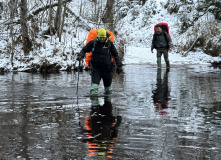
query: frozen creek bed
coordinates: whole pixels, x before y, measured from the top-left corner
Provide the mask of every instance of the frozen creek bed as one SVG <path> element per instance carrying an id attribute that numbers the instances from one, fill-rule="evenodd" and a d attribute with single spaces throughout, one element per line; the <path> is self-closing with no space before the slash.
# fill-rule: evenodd
<path id="1" fill-rule="evenodd" d="M 102 159 L 106 157 L 118 159 L 221 159 L 220 151 L 221 149 L 221 134 L 220 130 L 221 124 L 221 71 L 204 65 L 196 65 L 174 66 L 169 70 L 163 69 L 158 71 L 155 66 L 143 65 L 126 65 L 124 68 L 124 73 L 119 76 L 113 75 L 113 93 L 111 97 L 88 97 L 90 85 L 90 76 L 89 72 L 81 72 L 80 77 L 78 98 L 76 95 L 77 77 L 77 72 L 61 72 L 57 74 L 50 74 L 45 76 L 40 74 L 22 73 L 7 73 L 0 75 L 0 131 L 0 158 L 5 159 Z M 101 84 L 99 95 L 103 95 L 103 88 Z M 99 105 L 90 106 L 99 100 Z"/>

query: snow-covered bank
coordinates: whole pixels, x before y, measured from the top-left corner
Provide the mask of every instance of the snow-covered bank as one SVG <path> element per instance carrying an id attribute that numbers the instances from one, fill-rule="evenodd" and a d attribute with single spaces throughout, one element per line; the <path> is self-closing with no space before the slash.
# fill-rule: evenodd
<path id="1" fill-rule="evenodd" d="M 39 53 L 33 52 L 31 52 L 31 54 L 27 56 L 25 56 L 22 54 L 16 53 L 14 57 L 13 56 L 13 61 L 11 61 L 11 56 L 3 54 L 0 57 L 0 68 L 4 70 L 5 71 L 25 71 L 33 69 L 40 69 L 41 65 L 42 66 L 48 65 L 46 66 L 52 65 L 59 66 L 60 70 L 74 69 L 76 65 L 76 61 L 74 60 L 75 56 L 72 52 L 76 52 L 76 50 L 72 51 L 70 46 L 65 47 L 61 44 L 54 45 L 49 43 L 46 48 L 42 48 L 37 52 Z"/>
<path id="2" fill-rule="evenodd" d="M 33 46 L 29 56 L 24 56 L 21 40 L 20 29 L 20 24 L 13 24 L 13 31 L 11 34 L 8 25 L 8 21 L 10 13 L 5 11 L 0 22 L 2 25 L 0 28 L 1 35 L 0 42 L 0 71 L 10 71 L 14 70 L 19 71 L 27 71 L 34 67 L 35 69 L 44 64 L 56 66 L 62 70 L 73 69 L 78 65 L 76 61 L 76 56 L 85 44 L 87 37 L 88 31 L 95 28 L 97 29 L 102 27 L 110 30 L 115 33 L 115 44 L 121 54 L 125 45 L 134 47 L 127 47 L 123 63 L 126 64 L 156 64 L 156 55 L 150 52 L 150 47 L 154 31 L 154 25 L 160 22 L 168 22 L 173 44 L 173 52 L 168 56 L 172 65 L 189 64 L 207 64 L 213 61 L 220 61 L 220 58 L 214 58 L 205 54 L 216 53 L 212 56 L 217 56 L 221 55 L 221 24 L 211 12 L 207 11 L 199 11 L 196 6 L 200 4 L 197 0 L 191 2 L 176 0 L 177 4 L 167 0 L 158 0 L 142 1 L 146 3 L 137 3 L 141 1 L 118 0 L 113 6 L 114 11 L 113 18 L 114 28 L 108 28 L 109 23 L 102 20 L 102 16 L 105 11 L 106 1 L 102 1 L 98 2 L 86 0 L 76 0 L 68 3 L 68 11 L 65 18 L 65 22 L 60 42 L 57 34 L 49 35 L 48 13 L 42 12 L 35 16 L 33 20 L 29 20 L 27 24 L 29 28 Z M 50 3 L 45 0 L 40 3 L 33 2 L 28 5 L 30 10 L 29 15 Z M 187 57 L 181 57 L 186 53 L 188 53 Z M 184 21 L 188 22 L 185 29 Z M 55 14 L 57 7 L 55 7 L 53 12 Z M 15 35 L 13 39 L 10 34 Z M 178 11 L 171 11 L 176 8 Z M 98 11 L 98 6 L 102 7 Z M 163 58 L 161 63 L 164 63 Z M 190 49 L 190 52 L 186 52 Z"/>
<path id="3" fill-rule="evenodd" d="M 21 41 L 15 42 L 16 39 L 20 40 L 19 37 L 20 33 L 16 32 L 20 29 L 20 25 L 15 25 L 13 29 L 16 33 L 14 38 L 15 39 L 13 43 L 9 33 L 9 27 L 4 25 L 8 19 L 9 13 L 7 13 L 7 16 L 0 19 L 0 23 L 4 24 L 0 28 L 1 35 L 0 42 L 0 72 L 7 71 L 18 71 L 39 70 L 41 66 L 47 65 L 56 66 L 56 69 L 63 70 L 73 69 L 78 66 L 78 62 L 76 62 L 76 56 L 84 45 L 88 34 L 88 29 L 85 29 L 85 24 L 92 28 L 93 27 L 92 23 L 89 23 L 87 19 L 83 20 L 80 16 L 80 9 L 83 16 L 86 11 L 87 7 L 93 5 L 93 2 L 88 2 L 88 0 L 77 0 L 66 4 L 68 5 L 69 11 L 65 19 L 65 23 L 62 34 L 60 43 L 57 34 L 51 36 L 47 31 L 49 27 L 47 13 L 40 13 L 35 17 L 41 17 L 42 21 L 44 21 L 43 25 L 39 25 L 39 21 L 29 21 L 27 25 L 34 34 L 30 34 L 30 37 L 33 41 L 32 49 L 29 54 L 30 55 L 25 56 L 23 52 Z M 48 1 L 44 0 L 37 4 L 34 0 L 27 5 L 33 10 L 29 14 L 43 7 L 48 5 Z M 35 24 L 38 28 L 38 30 L 33 30 L 31 27 Z M 79 25 L 78 19 L 82 22 Z M 72 11 L 74 15 L 70 14 Z M 80 8 L 82 7 L 83 11 Z M 56 10 L 56 6 L 54 9 Z"/>
<path id="4" fill-rule="evenodd" d="M 151 49 L 150 48 L 146 48 L 136 47 L 127 46 L 126 48 L 125 46 L 125 52 L 124 56 L 123 63 L 127 65 L 128 64 L 148 64 L 155 65 L 156 63 L 156 50 L 154 50 L 154 53 L 151 53 Z M 201 52 L 191 52 L 185 57 L 177 53 L 175 53 L 172 51 L 173 52 L 169 53 L 169 58 L 171 65 L 175 65 L 192 64 L 209 64 L 214 61 L 220 61 L 221 59 L 221 57 L 213 57 L 208 55 Z M 165 63 L 162 55 L 162 64 L 166 64 Z"/>
<path id="5" fill-rule="evenodd" d="M 200 5 L 200 1 L 194 0 L 190 3 L 184 3 L 183 1 L 179 1 L 172 3 L 172 1 L 161 0 L 153 1 L 151 0 L 146 2 L 143 6 L 135 5 L 132 7 L 127 9 L 127 15 L 118 21 L 118 24 L 116 25 L 116 29 L 121 36 L 121 40 L 125 44 L 129 46 L 144 47 L 150 47 L 153 36 L 154 30 L 154 25 L 160 22 L 165 22 L 169 24 L 170 29 L 170 33 L 174 47 L 173 46 L 174 51 L 180 54 L 184 54 L 192 45 L 194 46 L 191 50 L 195 52 L 198 57 L 198 48 L 202 53 L 206 53 L 215 56 L 221 55 L 221 33 L 220 31 L 221 25 L 220 21 L 216 20 L 214 15 L 212 13 L 199 11 L 197 9 L 197 5 Z M 177 12 L 168 12 L 175 8 L 177 6 Z M 195 53 L 189 53 L 195 56 Z"/>
<path id="6" fill-rule="evenodd" d="M 65 53 L 60 54 L 59 49 L 58 49 L 56 53 L 53 53 L 53 48 L 50 48 L 42 50 L 41 54 L 28 56 L 28 58 L 26 57 L 15 57 L 13 63 L 13 67 L 9 57 L 5 56 L 0 56 L 0 69 L 4 68 L 5 71 L 10 71 L 14 70 L 19 71 L 27 71 L 32 69 L 33 68 L 40 70 L 40 68 L 43 64 L 47 63 L 48 65 L 52 65 L 56 64 L 55 67 L 59 67 L 59 70 L 64 70 L 73 69 L 78 66 L 78 62 L 76 62 L 76 58 L 75 55 L 72 55 L 71 50 L 67 49 Z M 156 65 L 156 50 L 154 50 L 154 53 L 151 53 L 151 49 L 149 48 L 126 46 L 125 48 L 125 52 L 123 60 L 123 64 L 126 65 L 136 64 L 141 65 L 145 64 L 152 65 Z M 172 65 L 190 65 L 192 64 L 211 65 L 211 62 L 217 61 L 221 61 L 221 57 L 213 57 L 203 53 L 199 51 L 200 52 L 189 52 L 189 54 L 185 57 L 184 57 L 180 54 L 173 51 L 169 53 L 169 58 L 171 66 Z M 162 55 L 162 62 L 163 66 L 166 64 Z"/>

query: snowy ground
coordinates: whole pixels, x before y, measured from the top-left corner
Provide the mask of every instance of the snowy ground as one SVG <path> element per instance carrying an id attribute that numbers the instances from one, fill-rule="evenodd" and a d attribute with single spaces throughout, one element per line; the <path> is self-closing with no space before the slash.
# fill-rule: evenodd
<path id="1" fill-rule="evenodd" d="M 30 57 L 34 57 L 32 61 L 26 62 L 19 61 L 19 58 L 23 58 L 18 56 L 18 60 L 14 60 L 14 67 L 18 67 L 18 71 L 24 71 L 28 69 L 33 65 L 31 64 L 40 64 L 46 59 L 52 63 L 57 63 L 61 65 L 62 66 L 61 70 L 65 70 L 68 65 L 71 65 L 75 63 L 75 59 L 71 54 L 63 56 L 59 54 L 59 52 L 53 56 L 52 54 L 53 48 L 52 48 L 42 51 L 42 54 L 38 54 L 37 58 L 33 56 L 35 55 L 29 56 Z M 150 48 L 135 47 L 127 46 L 125 48 L 125 52 L 123 60 L 123 64 L 127 65 L 136 64 L 141 64 L 156 65 L 156 50 L 154 50 L 154 53 L 151 53 Z M 201 52 L 189 52 L 187 56 L 185 57 L 178 53 L 176 53 L 173 51 L 169 53 L 169 58 L 171 66 L 176 65 L 182 65 L 203 64 L 207 65 L 214 61 L 221 61 L 221 57 L 213 57 L 208 55 Z M 9 71 L 13 69 L 13 65 L 12 67 L 10 60 L 10 57 L 5 56 L 1 55 L 0 58 L 0 68 L 5 66 L 5 69 Z M 164 67 L 165 63 L 163 56 L 162 57 L 162 64 Z"/>
<path id="2" fill-rule="evenodd" d="M 172 52 L 169 55 L 169 60 L 172 65 L 193 64 L 207 64 L 212 61 L 217 60 L 221 60 L 221 58 L 217 57 L 212 57 L 208 55 L 204 54 L 203 50 L 198 48 L 194 48 L 196 52 L 189 52 L 187 56 L 183 58 L 182 54 L 185 53 L 183 50 L 181 54 L 181 46 L 187 44 L 191 45 L 198 35 L 205 34 L 201 32 L 207 30 L 210 32 L 210 29 L 206 28 L 206 24 L 216 23 L 212 14 L 207 14 L 201 17 L 197 22 L 195 27 L 201 25 L 201 30 L 195 31 L 194 27 L 190 27 L 187 31 L 181 34 L 180 31 L 181 25 L 180 21 L 181 19 L 180 15 L 175 13 L 169 14 L 167 9 L 163 8 L 167 1 L 164 0 L 160 0 L 156 1 L 150 1 L 146 2 L 144 6 L 129 10 L 127 16 L 118 22 L 117 29 L 125 41 L 126 48 L 125 49 L 125 55 L 123 63 L 126 64 L 156 64 L 156 50 L 154 55 L 150 51 L 151 42 L 153 37 L 154 29 L 154 25 L 160 22 L 167 22 L 170 28 L 170 33 L 174 47 Z M 133 10 L 139 10 L 139 14 L 134 19 Z M 188 14 L 188 16 L 191 20 L 194 16 L 194 10 Z M 209 39 L 214 40 L 221 35 L 217 35 Z M 152 12 L 155 10 L 156 14 Z M 164 63 L 163 59 L 161 63 Z M 220 26 L 221 24 L 216 24 Z"/>
<path id="3" fill-rule="evenodd" d="M 123 63 L 127 65 L 130 64 L 146 64 L 155 65 L 156 63 L 156 50 L 154 50 L 154 53 L 151 53 L 151 49 L 150 48 L 146 48 L 136 47 L 127 46 L 126 48 L 125 46 L 125 53 L 123 61 Z M 170 63 L 171 65 L 175 65 L 194 64 L 208 64 L 213 61 L 221 60 L 221 57 L 214 57 L 204 54 L 201 52 L 189 52 L 189 54 L 185 57 L 177 53 L 174 53 L 173 51 L 169 53 L 169 57 Z M 165 63 L 162 55 L 162 64 L 166 64 Z"/>
<path id="4" fill-rule="evenodd" d="M 25 71 L 31 68 L 37 64 L 41 65 L 45 62 L 49 62 L 51 64 L 55 63 L 61 66 L 61 70 L 66 70 L 69 65 L 74 67 L 77 62 L 75 61 L 76 57 L 76 53 L 79 53 L 81 49 L 85 44 L 88 33 L 87 30 L 80 27 L 76 27 L 72 24 L 75 19 L 75 16 L 70 16 L 65 19 L 65 24 L 64 28 L 65 32 L 62 33 L 61 43 L 56 35 L 48 38 L 44 38 L 41 36 L 44 31 L 48 29 L 48 24 L 43 24 L 41 27 L 37 37 L 35 37 L 36 43 L 40 47 L 34 47 L 34 49 L 30 52 L 29 56 L 24 56 L 23 51 L 21 45 L 16 45 L 14 50 L 14 54 L 13 63 L 11 61 L 11 56 L 9 48 L 11 47 L 11 38 L 6 30 L 2 29 L 4 34 L 1 34 L 0 43 L 0 68 L 4 68 L 5 71 L 10 71 L 14 70 L 21 71 Z M 71 2 L 68 6 L 77 16 L 79 15 L 81 2 L 83 3 L 84 10 L 86 10 L 89 5 L 90 4 L 86 4 L 87 0 L 83 1 L 78 0 Z M 90 25 L 91 29 L 94 26 L 84 20 L 86 24 Z M 40 3 L 39 6 L 33 9 L 32 11 L 42 7 Z M 0 24 L 6 21 L 5 19 L 1 19 Z M 19 29 L 20 26 L 17 26 L 13 29 Z M 41 2 L 46 4 L 47 1 L 44 0 Z M 30 25 L 32 24 L 27 24 Z"/>

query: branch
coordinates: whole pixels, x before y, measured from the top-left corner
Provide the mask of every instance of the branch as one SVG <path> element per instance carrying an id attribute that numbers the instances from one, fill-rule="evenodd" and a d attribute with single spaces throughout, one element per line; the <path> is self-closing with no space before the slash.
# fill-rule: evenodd
<path id="1" fill-rule="evenodd" d="M 77 15 L 77 14 L 67 7 L 66 8 L 69 13 L 75 17 L 76 17 L 76 20 L 80 21 L 87 30 L 89 31 L 93 28 L 95 27 L 93 25 L 89 25 L 88 22 L 81 17 Z"/>
<path id="2" fill-rule="evenodd" d="M 188 49 L 184 55 L 184 57 L 186 57 L 189 51 L 192 50 L 195 44 L 200 37 L 198 36 L 194 42 L 193 42 L 192 46 Z"/>
<path id="3" fill-rule="evenodd" d="M 51 7 L 53 8 L 54 7 L 58 6 L 58 2 L 53 4 L 50 5 L 50 4 L 43 7 L 37 9 L 28 15 L 27 20 L 29 20 L 33 18 L 35 16 L 39 14 L 39 13 L 48 9 Z M 20 24 L 21 22 L 21 21 L 19 18 L 18 20 L 6 23 L 5 22 L 6 25 L 15 24 Z M 66 0 L 64 1 L 62 2 L 64 3 L 70 2 L 73 0 Z"/>

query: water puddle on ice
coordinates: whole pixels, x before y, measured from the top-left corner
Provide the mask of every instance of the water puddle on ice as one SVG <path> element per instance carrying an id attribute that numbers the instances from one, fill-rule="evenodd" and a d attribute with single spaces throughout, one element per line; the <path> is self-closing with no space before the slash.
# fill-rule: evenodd
<path id="1" fill-rule="evenodd" d="M 14 74 L 8 73 L 0 76 L 0 87 L 1 91 L 0 98 L 0 138 L 0 154 L 2 159 L 100 159 L 106 158 L 121 159 L 221 159 L 219 152 L 221 149 L 221 134 L 220 130 L 221 124 L 221 81 L 220 70 L 216 70 L 202 66 L 180 66 L 172 67 L 168 70 L 164 68 L 160 70 L 152 66 L 144 65 L 128 65 L 124 67 L 124 73 L 119 76 L 115 75 L 113 78 L 113 95 L 104 97 L 88 97 L 90 85 L 90 74 L 87 72 L 80 73 L 79 92 L 78 99 L 76 95 L 77 74 L 73 72 L 69 73 L 64 72 L 43 76 L 39 74 L 21 73 Z M 100 87 L 99 95 L 103 95 L 103 87 Z"/>

